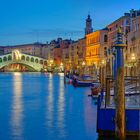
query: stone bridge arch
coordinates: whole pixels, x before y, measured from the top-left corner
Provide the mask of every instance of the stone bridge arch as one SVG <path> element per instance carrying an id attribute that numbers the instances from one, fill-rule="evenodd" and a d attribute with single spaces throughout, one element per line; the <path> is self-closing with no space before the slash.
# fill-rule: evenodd
<path id="1" fill-rule="evenodd" d="M 16 64 L 21 64 L 31 68 L 35 70 L 33 71 L 40 71 L 45 68 L 47 67 L 47 60 L 45 59 L 30 55 L 21 53 L 17 52 L 19 51 L 14 51 L 16 52 L 13 52 L 10 54 L 5 55 L 1 56 L 0 57 L 0 69 L 8 65 L 18 63 Z"/>

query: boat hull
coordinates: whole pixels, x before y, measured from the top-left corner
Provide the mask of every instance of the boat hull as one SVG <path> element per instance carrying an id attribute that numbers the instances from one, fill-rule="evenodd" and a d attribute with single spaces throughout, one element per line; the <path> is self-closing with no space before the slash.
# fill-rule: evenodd
<path id="1" fill-rule="evenodd" d="M 104 109 L 99 109 L 98 112 L 97 129 L 97 131 L 100 136 L 109 135 L 115 135 L 115 109 L 108 109 L 102 108 Z M 138 135 L 140 130 L 139 125 L 139 117 L 140 109 L 126 109 L 126 135 L 136 135 L 134 136 Z"/>
<path id="2" fill-rule="evenodd" d="M 74 80 L 73 85 L 77 87 L 90 87 L 92 84 L 92 82 L 86 82 L 82 81 Z"/>

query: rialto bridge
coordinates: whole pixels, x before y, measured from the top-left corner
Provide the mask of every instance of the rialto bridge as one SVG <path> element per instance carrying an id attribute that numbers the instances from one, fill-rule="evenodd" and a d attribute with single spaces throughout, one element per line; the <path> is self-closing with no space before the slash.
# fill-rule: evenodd
<path id="1" fill-rule="evenodd" d="M 2 68 L 11 64 L 21 64 L 26 66 L 29 67 L 35 71 L 41 71 L 47 68 L 47 60 L 36 56 L 34 56 L 27 54 L 21 53 L 17 50 L 13 51 L 12 53 L 3 55 L 0 56 L 0 69 L 2 69 Z"/>

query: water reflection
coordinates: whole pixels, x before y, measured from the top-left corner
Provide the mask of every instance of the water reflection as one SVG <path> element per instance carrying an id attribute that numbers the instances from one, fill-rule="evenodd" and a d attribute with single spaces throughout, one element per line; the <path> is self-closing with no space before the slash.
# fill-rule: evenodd
<path id="1" fill-rule="evenodd" d="M 85 104 L 84 110 L 85 120 L 85 128 L 88 135 L 90 136 L 90 134 L 95 134 L 93 135 L 97 136 L 96 132 L 96 128 L 93 129 L 93 122 L 96 122 L 97 120 L 97 116 L 96 109 L 95 105 L 94 107 L 90 105 L 93 104 L 97 101 L 95 101 L 91 99 L 91 100 L 88 101 L 88 102 L 84 100 Z M 94 115 L 93 112 L 90 111 L 93 110 L 94 110 Z"/>
<path id="2" fill-rule="evenodd" d="M 46 118 L 47 121 L 46 124 L 49 130 L 53 130 L 51 129 L 53 126 L 53 112 L 54 108 L 53 103 L 54 102 L 53 99 L 53 78 L 52 74 L 49 74 L 48 79 L 48 81 L 47 85 L 48 83 L 47 89 L 48 87 L 48 94 L 46 100 L 47 105 Z"/>
<path id="3" fill-rule="evenodd" d="M 12 134 L 15 138 L 16 139 L 20 138 L 21 140 L 22 136 L 22 130 L 23 132 L 22 127 L 23 113 L 23 109 L 22 94 L 22 77 L 21 73 L 13 73 L 13 95 L 12 110 L 11 122 L 12 130 Z"/>
<path id="4" fill-rule="evenodd" d="M 0 129 L 0 137 L 2 140 L 64 140 L 72 140 L 76 139 L 81 140 L 97 140 L 96 127 L 96 110 L 97 108 L 88 96 L 90 89 L 88 88 L 75 88 L 71 85 L 64 86 L 64 76 L 60 74 L 58 77 L 58 75 L 46 74 L 48 75 L 37 73 L 17 73 L 5 75 L 0 74 L 0 90 L 1 88 L 0 97 L 0 101 L 2 105 L 1 110 L 1 116 L 0 122 L 1 126 L 4 126 L 3 129 Z M 2 83 L 8 83 L 6 86 Z M 8 106 L 11 108 L 7 109 Z M 6 139 L 5 136 L 9 137 Z M 6 107 L 6 112 L 4 110 Z M 6 114 L 10 114 L 10 116 Z"/>
<path id="5" fill-rule="evenodd" d="M 60 75 L 59 85 L 59 89 L 58 102 L 58 107 L 57 105 L 58 109 L 58 116 L 57 120 L 59 133 L 59 136 L 63 137 L 67 134 L 65 134 L 65 130 L 64 126 L 65 128 L 64 123 L 64 109 L 65 105 L 64 90 L 64 75 Z"/>

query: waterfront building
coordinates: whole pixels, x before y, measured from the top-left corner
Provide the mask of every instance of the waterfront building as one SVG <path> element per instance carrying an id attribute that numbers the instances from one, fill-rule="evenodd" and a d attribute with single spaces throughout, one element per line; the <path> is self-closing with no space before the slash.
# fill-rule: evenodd
<path id="1" fill-rule="evenodd" d="M 73 41 L 70 39 L 64 39 L 66 40 L 62 40 L 61 44 L 60 42 L 61 54 L 61 66 L 63 64 L 65 68 L 65 69 L 69 69 L 70 68 L 69 63 L 69 46 Z"/>
<path id="2" fill-rule="evenodd" d="M 78 65 L 78 41 L 75 41 L 69 45 L 68 50 L 68 55 L 67 64 L 69 64 L 70 68 L 71 69 L 76 70 Z"/>
<path id="3" fill-rule="evenodd" d="M 53 57 L 55 66 L 60 66 L 60 65 L 62 62 L 62 51 L 60 50 L 62 50 L 60 46 L 61 45 L 57 45 L 57 46 L 53 48 Z"/>
<path id="4" fill-rule="evenodd" d="M 65 64 L 65 59 L 63 58 L 65 58 L 64 54 L 64 50 L 67 49 L 72 40 L 68 40 L 68 39 L 63 40 L 62 38 L 58 38 L 57 40 L 53 40 L 44 47 L 43 48 L 43 57 L 47 59 L 48 61 L 48 65 L 55 68 L 55 67 L 59 67 L 64 64 Z"/>
<path id="5" fill-rule="evenodd" d="M 43 45 L 42 50 L 42 56 L 44 59 L 48 59 L 48 51 L 49 45 L 47 41 L 45 45 Z"/>
<path id="6" fill-rule="evenodd" d="M 56 40 L 51 41 L 50 45 L 51 43 L 51 61 L 55 62 L 54 63 L 54 66 L 58 67 L 58 65 L 59 67 L 62 61 L 62 56 L 61 58 L 62 54 L 62 53 L 61 49 L 62 51 L 61 46 L 62 38 L 59 38 Z"/>
<path id="7" fill-rule="evenodd" d="M 105 29 L 94 31 L 94 32 L 87 35 L 86 36 L 86 57 L 85 55 L 86 65 L 89 66 L 95 66 L 97 69 L 100 65 L 101 61 L 105 59 L 106 58 L 105 54 L 106 48 L 107 50 L 108 34 L 107 36 L 108 30 L 106 28 Z"/>
<path id="8" fill-rule="evenodd" d="M 63 50 L 63 61 L 68 71 L 69 70 L 75 70 L 79 71 L 80 67 L 81 69 L 82 64 L 85 60 L 85 52 L 86 44 L 86 40 L 87 39 L 84 38 L 80 39 L 76 41 L 72 41 L 69 45 L 64 47 Z"/>
<path id="9" fill-rule="evenodd" d="M 4 46 L 0 46 L 0 55 L 4 55 L 4 49 L 5 47 Z"/>
<path id="10" fill-rule="evenodd" d="M 128 37 L 128 43 L 127 52 L 125 57 L 126 63 L 125 62 L 126 70 L 125 68 L 126 74 L 126 75 L 131 76 L 138 75 L 138 70 L 140 70 L 140 11 L 133 11 L 134 13 L 131 20 L 132 28 L 131 27 L 131 32 L 129 32 Z"/>
<path id="11" fill-rule="evenodd" d="M 78 40 L 77 45 L 77 49 L 78 53 L 77 51 L 78 55 L 78 65 L 79 67 L 82 66 L 83 62 L 85 62 L 85 58 L 86 52 L 85 54 L 86 50 L 86 38 L 85 37 L 83 38 Z"/>
<path id="12" fill-rule="evenodd" d="M 42 50 L 42 54 L 43 58 L 47 59 L 48 61 L 48 66 L 52 67 L 53 68 L 58 68 L 61 64 L 62 66 L 63 60 L 63 48 L 64 48 L 69 45 L 69 44 L 71 40 L 63 40 L 62 38 L 58 38 L 58 39 L 50 41 L 50 43 L 47 42 L 47 44 L 43 46 Z"/>
<path id="13" fill-rule="evenodd" d="M 66 69 L 73 69 L 77 70 L 81 68 L 83 64 L 86 66 L 91 67 L 95 66 L 94 67 L 98 69 L 101 65 L 108 61 L 109 63 L 110 61 L 110 67 L 112 68 L 111 74 L 113 74 L 113 67 L 111 67 L 113 65 L 114 57 L 115 56 L 111 55 L 116 53 L 110 53 L 113 51 L 113 47 L 116 42 L 118 28 L 121 27 L 121 28 L 123 32 L 123 42 L 124 42 L 126 46 L 124 49 L 125 72 L 125 75 L 129 76 L 138 74 L 138 70 L 140 67 L 140 62 L 139 64 L 140 58 L 140 45 L 139 47 L 140 41 L 140 10 L 136 10 L 132 9 L 129 13 L 126 13 L 121 17 L 108 25 L 103 29 L 99 30 L 93 32 L 92 24 L 92 20 L 89 14 L 86 20 L 85 37 L 75 41 L 70 40 L 72 39 L 68 39 L 62 40 L 64 39 L 60 38 L 53 40 L 49 43 L 44 44 L 40 43 L 27 44 L 11 46 L 0 46 L 0 55 L 10 53 L 15 50 L 17 50 L 23 53 L 32 55 L 44 58 L 48 60 L 48 66 L 55 67 L 59 66 L 63 64 L 64 65 Z"/>
<path id="14" fill-rule="evenodd" d="M 127 37 L 126 39 L 127 36 L 125 36 L 129 33 L 127 32 L 130 32 L 130 15 L 129 13 L 125 13 L 124 16 L 123 16 L 111 23 L 112 24 L 107 25 L 108 31 L 108 44 L 109 48 L 110 48 L 115 45 L 117 36 L 117 31 L 119 27 L 121 27 L 124 34 L 123 37 L 123 42 L 127 43 L 126 42 Z"/>
<path id="15" fill-rule="evenodd" d="M 125 75 L 127 76 L 131 76 L 136 74 L 137 68 L 135 67 L 136 61 L 137 60 L 132 60 L 136 58 L 138 59 L 138 57 L 137 57 L 138 53 L 137 53 L 140 47 L 138 44 L 139 44 L 139 42 L 138 40 L 140 39 L 139 32 L 139 22 L 140 10 L 136 10 L 132 9 L 129 13 L 125 13 L 124 16 L 121 17 L 107 26 L 108 30 L 108 49 L 109 47 L 110 51 L 113 51 L 112 48 L 116 42 L 117 32 L 118 27 L 121 27 L 123 32 L 123 42 L 124 42 L 126 46 L 124 50 L 124 54 L 125 68 Z M 109 58 L 112 66 L 113 60 L 114 55 L 110 55 L 108 56 Z"/>
<path id="16" fill-rule="evenodd" d="M 110 50 L 109 52 L 112 52 L 114 50 L 112 49 L 116 42 L 117 36 L 117 32 L 119 27 L 121 27 L 124 34 L 123 35 L 123 41 L 126 45 L 127 47 L 127 42 L 128 34 L 130 31 L 131 22 L 130 21 L 130 15 L 129 13 L 125 13 L 124 16 L 123 16 L 111 23 L 107 26 L 108 30 L 108 50 Z M 110 67 L 112 67 L 111 72 L 113 75 L 113 67 L 111 66 L 115 66 L 112 64 L 115 62 L 113 62 L 114 60 L 114 56 L 112 55 L 116 53 L 110 53 L 109 55 L 108 53 L 108 58 L 110 63 Z M 124 57 L 126 53 L 125 54 L 126 49 L 124 49 Z"/>
<path id="17" fill-rule="evenodd" d="M 2 55 L 3 52 L 3 54 L 7 54 L 13 52 L 11 51 L 17 50 L 22 53 L 23 53 L 36 56 L 41 57 L 42 57 L 42 49 L 45 44 L 43 44 L 36 42 L 38 43 L 30 44 L 17 45 L 13 46 L 4 46 L 0 47 L 0 51 Z"/>
<path id="18" fill-rule="evenodd" d="M 48 61 L 48 66 L 53 67 L 57 64 L 57 56 L 54 55 L 56 55 L 58 50 L 59 50 L 58 46 L 59 46 L 58 40 L 54 40 L 50 41 L 50 43 L 46 43 L 48 44 L 43 48 L 43 57 L 47 59 Z M 55 59 L 55 63 L 54 61 Z"/>
<path id="19" fill-rule="evenodd" d="M 70 52 L 69 54 L 70 50 L 70 45 L 66 45 L 68 46 L 63 47 L 62 52 L 62 61 L 65 66 L 66 69 L 69 70 L 70 70 L 71 65 L 70 56 Z"/>

